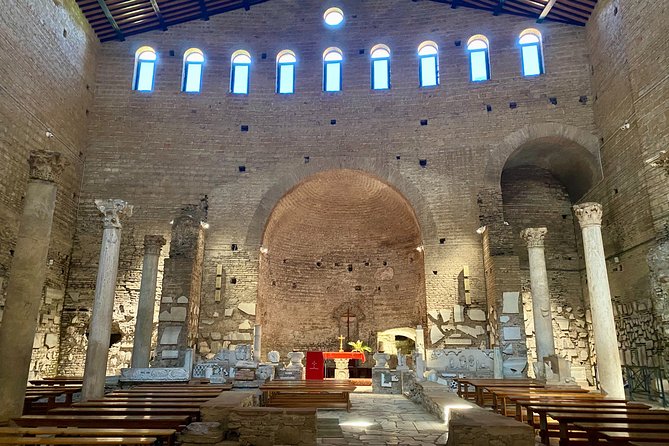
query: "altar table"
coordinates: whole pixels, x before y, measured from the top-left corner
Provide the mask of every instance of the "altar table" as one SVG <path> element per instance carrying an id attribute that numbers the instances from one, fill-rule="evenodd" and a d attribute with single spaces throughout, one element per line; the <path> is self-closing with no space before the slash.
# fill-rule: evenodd
<path id="1" fill-rule="evenodd" d="M 348 364 L 350 359 L 357 359 L 365 362 L 365 356 L 363 352 L 345 352 L 341 351 L 339 352 L 323 352 L 323 359 L 333 359 L 336 365 L 334 379 L 349 379 L 349 373 Z"/>

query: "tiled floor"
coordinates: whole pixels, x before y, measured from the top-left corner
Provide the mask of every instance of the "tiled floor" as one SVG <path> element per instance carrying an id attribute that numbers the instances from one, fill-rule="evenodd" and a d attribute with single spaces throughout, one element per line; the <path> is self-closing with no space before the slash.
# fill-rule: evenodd
<path id="1" fill-rule="evenodd" d="M 444 444 L 445 440 L 441 438 L 446 431 L 446 425 L 421 407 L 400 395 L 383 395 L 367 393 L 355 393 L 351 395 L 352 407 L 350 412 L 339 410 L 319 410 L 318 418 L 337 418 L 344 438 L 323 437 L 318 439 L 318 445 L 427 445 Z"/>

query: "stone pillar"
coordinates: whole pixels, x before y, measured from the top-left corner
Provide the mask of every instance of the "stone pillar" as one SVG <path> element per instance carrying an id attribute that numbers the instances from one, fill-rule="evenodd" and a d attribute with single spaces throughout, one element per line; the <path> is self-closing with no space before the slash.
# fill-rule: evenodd
<path id="1" fill-rule="evenodd" d="M 601 232 L 602 206 L 598 203 L 584 203 L 573 207 L 576 216 L 582 229 L 583 242 L 593 329 L 599 382 L 601 389 L 607 393 L 610 398 L 625 398 L 620 357 L 618 347 L 617 335 L 613 312 L 608 278 Z"/>
<path id="2" fill-rule="evenodd" d="M 102 219 L 104 227 L 96 285 L 94 305 L 90 323 L 82 393 L 82 401 L 102 398 L 104 394 L 104 389 L 112 320 L 113 307 L 117 277 L 121 230 L 120 216 L 131 216 L 133 208 L 124 201 L 118 199 L 98 200 L 94 202 L 103 215 Z"/>
<path id="3" fill-rule="evenodd" d="M 256 362 L 261 362 L 261 346 L 262 328 L 260 324 L 254 324 L 254 331 L 253 354 L 253 360 Z"/>
<path id="4" fill-rule="evenodd" d="M 542 227 L 540 228 L 528 228 L 521 231 L 521 237 L 527 244 L 528 249 L 533 311 L 537 357 L 537 377 L 541 379 L 545 378 L 544 358 L 555 354 L 555 348 L 548 281 L 544 249 L 544 238 L 548 228 Z"/>
<path id="5" fill-rule="evenodd" d="M 23 210 L 6 292 L 6 301 L 3 318 L 0 327 L 0 350 L 3 366 L 0 366 L 0 424 L 7 421 L 11 418 L 21 416 L 30 366 L 33 342 L 35 336 L 46 272 L 46 268 L 56 196 L 57 186 L 55 182 L 64 166 L 60 152 L 33 151 L 29 157 L 30 177 L 26 190 Z"/>
<path id="6" fill-rule="evenodd" d="M 416 376 L 417 380 L 422 381 L 424 380 L 424 374 L 426 370 L 425 355 L 424 330 L 421 324 L 416 327 L 416 334 L 415 347 L 416 351 L 415 356 L 415 364 Z"/>
<path id="7" fill-rule="evenodd" d="M 157 281 L 158 265 L 161 250 L 166 241 L 161 235 L 146 235 L 144 238 L 144 255 L 138 307 L 137 311 L 131 363 L 131 368 L 144 368 L 149 367 L 149 363 L 151 348 L 151 340 L 153 329 L 153 320 L 155 305 L 155 297 Z"/>

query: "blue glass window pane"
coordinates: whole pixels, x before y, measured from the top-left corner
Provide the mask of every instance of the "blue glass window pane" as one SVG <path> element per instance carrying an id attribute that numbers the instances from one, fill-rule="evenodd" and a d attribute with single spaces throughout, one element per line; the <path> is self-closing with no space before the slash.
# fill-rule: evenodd
<path id="1" fill-rule="evenodd" d="M 334 63 L 330 62 L 325 65 L 325 91 L 330 92 L 337 92 L 341 90 L 341 63 Z"/>
<path id="2" fill-rule="evenodd" d="M 278 93 L 287 94 L 294 93 L 294 68 L 295 68 L 293 64 L 279 64 L 279 78 Z"/>
<path id="3" fill-rule="evenodd" d="M 389 78 L 389 60 L 385 59 L 381 60 L 373 60 L 373 70 L 372 89 L 390 89 Z"/>
<path id="4" fill-rule="evenodd" d="M 484 81 L 489 79 L 487 63 L 486 51 L 470 51 L 471 73 L 471 80 L 476 82 L 479 81 Z"/>
<path id="5" fill-rule="evenodd" d="M 153 91 L 153 81 L 155 62 L 139 61 L 137 69 L 138 70 L 137 77 L 137 82 L 136 89 L 139 91 Z"/>
<path id="6" fill-rule="evenodd" d="M 186 70 L 186 79 L 184 89 L 185 92 L 200 92 L 201 85 L 202 65 L 201 63 L 187 63 Z"/>
<path id="7" fill-rule="evenodd" d="M 249 80 L 249 65 L 239 64 L 241 65 L 233 65 L 233 80 L 232 93 L 239 94 L 248 94 Z"/>
<path id="8" fill-rule="evenodd" d="M 436 86 L 438 82 L 437 71 L 437 57 L 423 57 L 420 59 L 421 69 L 421 74 L 420 85 L 423 87 Z"/>
<path id="9" fill-rule="evenodd" d="M 522 47 L 522 51 L 523 73 L 526 76 L 538 75 L 541 74 L 541 69 L 539 52 L 538 45 L 526 45 Z"/>

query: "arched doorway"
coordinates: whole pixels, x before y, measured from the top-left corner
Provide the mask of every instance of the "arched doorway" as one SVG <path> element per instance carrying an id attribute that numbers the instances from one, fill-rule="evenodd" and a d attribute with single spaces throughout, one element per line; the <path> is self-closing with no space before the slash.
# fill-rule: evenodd
<path id="1" fill-rule="evenodd" d="M 529 363 L 536 361 L 535 343 L 533 333 L 532 301 L 527 244 L 518 236 L 524 228 L 546 227 L 548 232 L 544 240 L 550 292 L 556 352 L 571 361 L 575 375 L 579 379 L 590 378 L 591 361 L 588 324 L 586 320 L 587 305 L 583 293 L 583 266 L 579 253 L 580 230 L 572 211 L 572 206 L 592 188 L 598 177 L 597 165 L 590 152 L 572 140 L 556 136 L 532 139 L 519 146 L 507 159 L 501 174 L 501 189 L 503 201 L 504 222 L 511 228 L 513 249 L 519 260 L 522 298 Z M 533 377 L 533 369 L 528 372 Z"/>
<path id="2" fill-rule="evenodd" d="M 340 335 L 352 340 L 361 339 L 375 349 L 375 333 L 388 329 L 425 323 L 425 286 L 421 231 L 412 206 L 396 189 L 368 173 L 350 169 L 335 169 L 311 175 L 288 192 L 277 203 L 268 219 L 263 236 L 258 279 L 258 321 L 263 327 L 263 351 L 277 350 L 283 355 L 292 350 L 338 350 Z"/>

